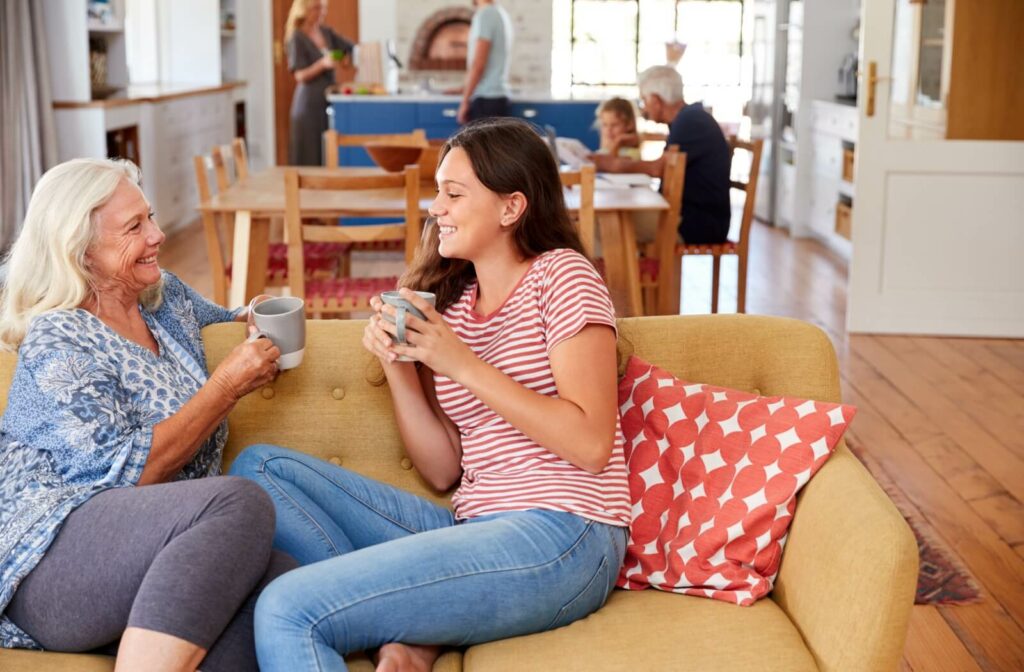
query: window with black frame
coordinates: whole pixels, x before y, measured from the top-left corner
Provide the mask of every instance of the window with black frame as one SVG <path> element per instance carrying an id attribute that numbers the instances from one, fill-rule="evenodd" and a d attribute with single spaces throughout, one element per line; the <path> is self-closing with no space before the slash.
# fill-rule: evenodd
<path id="1" fill-rule="evenodd" d="M 666 43 L 678 42 L 686 45 L 685 53 L 677 66 L 683 78 L 685 96 L 688 101 L 704 101 L 720 119 L 739 119 L 743 104 L 749 96 L 749 76 L 745 74 L 743 46 L 743 0 L 568 0 L 555 8 L 555 47 L 553 57 L 554 91 L 567 93 L 573 96 L 602 98 L 617 95 L 636 97 L 636 71 L 667 62 Z"/>

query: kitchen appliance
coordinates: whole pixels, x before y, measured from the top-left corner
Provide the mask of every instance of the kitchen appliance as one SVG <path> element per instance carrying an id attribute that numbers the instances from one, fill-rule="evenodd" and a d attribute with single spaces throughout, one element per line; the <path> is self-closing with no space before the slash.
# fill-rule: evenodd
<path id="1" fill-rule="evenodd" d="M 793 209 L 780 202 L 779 192 L 784 190 L 784 171 L 795 173 L 796 130 L 795 121 L 800 98 L 803 36 L 803 0 L 750 0 L 753 25 L 751 48 L 753 66 L 751 98 L 746 111 L 751 120 L 751 138 L 764 140 L 760 171 L 763 177 L 758 183 L 754 217 L 765 223 L 789 227 Z"/>
<path id="2" fill-rule="evenodd" d="M 841 65 L 838 70 L 836 98 L 841 101 L 856 101 L 857 93 L 857 81 L 858 59 L 856 53 L 850 53 L 845 56 Z"/>

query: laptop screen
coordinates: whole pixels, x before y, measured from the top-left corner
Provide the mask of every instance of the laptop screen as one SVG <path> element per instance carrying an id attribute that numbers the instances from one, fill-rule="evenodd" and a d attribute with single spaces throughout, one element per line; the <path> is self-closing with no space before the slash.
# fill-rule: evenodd
<path id="1" fill-rule="evenodd" d="M 556 129 L 551 124 L 546 124 L 544 127 L 545 136 L 550 149 L 557 163 L 560 163 L 558 150 Z"/>

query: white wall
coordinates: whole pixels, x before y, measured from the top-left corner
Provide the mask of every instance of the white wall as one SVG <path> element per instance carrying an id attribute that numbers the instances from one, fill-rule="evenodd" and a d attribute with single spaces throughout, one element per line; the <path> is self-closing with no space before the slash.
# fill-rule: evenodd
<path id="1" fill-rule="evenodd" d="M 126 48 L 129 81 L 133 84 L 150 84 L 158 82 L 160 76 L 158 14 L 156 5 L 149 0 L 126 0 L 125 32 Z"/>
<path id="2" fill-rule="evenodd" d="M 165 0 L 159 4 L 160 48 L 160 82 L 166 84 L 219 85 L 221 78 L 220 54 L 219 0 Z"/>
<path id="3" fill-rule="evenodd" d="M 88 33 L 86 26 L 86 8 L 84 2 L 70 4 L 65 0 L 43 0 L 46 37 L 48 45 L 60 45 L 59 57 L 53 52 L 48 60 L 52 98 L 56 101 L 88 102 L 91 98 L 89 67 Z"/>
<path id="4" fill-rule="evenodd" d="M 246 82 L 245 97 L 249 157 L 252 167 L 257 170 L 274 164 L 275 130 L 272 29 L 272 8 L 270 3 L 243 2 L 236 7 L 236 37 L 238 68 L 238 77 Z"/>
<path id="5" fill-rule="evenodd" d="M 398 0 L 359 0 L 359 32 L 361 41 L 382 41 L 394 38 L 397 33 Z"/>

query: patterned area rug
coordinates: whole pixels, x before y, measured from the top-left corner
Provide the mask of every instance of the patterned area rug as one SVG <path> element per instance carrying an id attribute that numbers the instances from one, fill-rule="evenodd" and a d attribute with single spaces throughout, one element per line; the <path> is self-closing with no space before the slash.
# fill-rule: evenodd
<path id="1" fill-rule="evenodd" d="M 955 559 L 955 555 L 938 536 L 928 523 L 909 512 L 915 510 L 909 504 L 902 492 L 872 458 L 855 443 L 847 439 L 847 445 L 869 471 L 908 522 L 916 537 L 920 558 L 920 565 L 915 604 L 941 604 L 945 605 L 968 604 L 980 601 L 980 591 L 974 577 Z"/>

